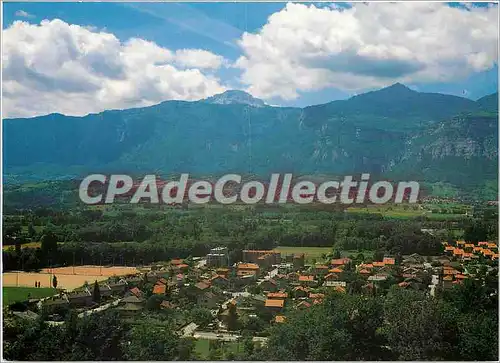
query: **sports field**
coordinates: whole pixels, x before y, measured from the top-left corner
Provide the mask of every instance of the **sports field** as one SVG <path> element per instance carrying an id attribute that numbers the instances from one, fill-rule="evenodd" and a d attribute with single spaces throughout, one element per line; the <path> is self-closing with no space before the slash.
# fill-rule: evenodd
<path id="1" fill-rule="evenodd" d="M 81 286 L 86 282 L 91 283 L 96 280 L 99 281 L 105 280 L 112 276 L 121 276 L 139 273 L 136 267 L 112 266 L 114 267 L 92 266 L 67 266 L 69 267 L 47 268 L 40 271 L 42 272 L 7 272 L 2 274 L 2 278 L 3 286 L 12 287 L 34 287 L 35 281 L 39 281 L 41 287 L 49 288 L 52 287 L 52 279 L 54 274 L 58 282 L 58 288 L 71 290 Z"/>
<path id="2" fill-rule="evenodd" d="M 51 288 L 45 288 L 23 287 L 3 287 L 3 306 L 13 303 L 17 301 L 24 301 L 30 299 L 36 299 L 54 295 L 57 293 L 55 289 Z"/>

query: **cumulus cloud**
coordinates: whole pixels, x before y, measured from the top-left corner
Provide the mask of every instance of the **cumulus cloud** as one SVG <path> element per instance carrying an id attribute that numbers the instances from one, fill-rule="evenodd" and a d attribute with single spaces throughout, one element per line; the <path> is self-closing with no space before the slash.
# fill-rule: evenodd
<path id="1" fill-rule="evenodd" d="M 15 12 L 15 16 L 17 17 L 30 18 L 34 18 L 34 15 L 31 14 L 23 10 L 19 10 Z"/>
<path id="2" fill-rule="evenodd" d="M 485 7 L 475 7 L 469 6 L 451 7 L 443 3 L 424 3 L 403 2 L 399 3 L 357 3 L 348 8 L 335 5 L 319 8 L 312 5 L 289 3 L 282 11 L 272 14 L 265 25 L 256 33 L 244 33 L 238 43 L 244 53 L 234 65 L 242 70 L 241 82 L 248 86 L 248 91 L 255 96 L 263 98 L 280 97 L 287 100 L 297 98 L 299 91 L 310 91 L 333 87 L 350 92 L 387 85 L 396 81 L 409 83 L 453 81 L 477 72 L 491 69 L 497 61 L 498 47 L 498 9 L 496 5 Z"/>
<path id="3" fill-rule="evenodd" d="M 17 21 L 3 32 L 3 114 L 7 117 L 19 117 L 39 115 L 55 112 L 71 115 L 82 115 L 103 110 L 151 105 L 168 99 L 191 100 L 204 98 L 227 90 L 213 72 L 226 63 L 225 59 L 206 50 L 190 49 L 172 51 L 147 40 L 134 38 L 122 42 L 113 34 L 86 27 L 68 24 L 61 20 L 56 19 L 51 21 L 45 20 L 38 25 Z"/>

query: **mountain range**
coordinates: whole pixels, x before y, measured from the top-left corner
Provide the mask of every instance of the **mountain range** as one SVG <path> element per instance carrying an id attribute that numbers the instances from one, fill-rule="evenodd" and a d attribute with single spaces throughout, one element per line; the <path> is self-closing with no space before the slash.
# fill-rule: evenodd
<path id="1" fill-rule="evenodd" d="M 386 178 L 446 183 L 462 188 L 474 188 L 497 180 L 498 152 L 498 93 L 474 101 L 466 98 L 435 93 L 420 93 L 398 83 L 380 90 L 361 94 L 348 99 L 302 108 L 270 106 L 242 91 L 228 91 L 200 101 L 166 101 L 153 106 L 123 110 L 112 110 L 80 117 L 53 114 L 30 118 L 4 119 L 3 124 L 3 165 L 5 182 L 78 177 L 95 172 L 111 173 L 120 172 L 135 174 L 154 173 L 162 175 L 187 172 L 193 175 L 219 175 L 231 172 L 267 176 L 274 172 L 292 172 L 296 174 L 317 174 L 340 175 L 367 172 Z"/>

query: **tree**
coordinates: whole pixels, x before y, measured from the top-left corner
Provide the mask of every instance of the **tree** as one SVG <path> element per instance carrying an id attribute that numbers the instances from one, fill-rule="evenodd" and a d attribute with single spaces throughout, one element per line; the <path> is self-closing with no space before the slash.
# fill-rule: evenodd
<path id="1" fill-rule="evenodd" d="M 27 233 L 28 231 L 28 235 L 30 238 L 34 238 L 36 235 L 36 231 L 33 225 L 33 223 L 30 223 L 28 227 Z"/>
<path id="2" fill-rule="evenodd" d="M 56 288 L 57 290 L 58 282 L 57 277 L 54 275 L 52 280 L 52 284 L 55 290 Z"/>
<path id="3" fill-rule="evenodd" d="M 238 328 L 238 316 L 237 312 L 236 305 L 230 303 L 228 309 L 228 317 L 227 322 L 228 330 L 231 331 L 236 331 Z"/>
<path id="4" fill-rule="evenodd" d="M 58 241 L 57 237 L 50 229 L 46 229 L 40 241 L 41 241 L 41 249 L 45 256 L 50 256 L 55 252 L 57 251 L 58 247 L 57 241 Z"/>
<path id="5" fill-rule="evenodd" d="M 182 359 L 189 359 L 192 353 L 193 345 L 188 343 L 180 345 L 180 339 L 171 326 L 161 327 L 154 325 L 154 322 L 146 320 L 134 326 L 129 334 L 128 339 L 131 344 L 125 344 L 125 355 L 127 360 L 153 361 L 158 360 L 171 361 L 176 360 L 180 360 L 182 354 Z"/>
<path id="6" fill-rule="evenodd" d="M 206 328 L 213 320 L 213 316 L 210 310 L 205 308 L 197 307 L 196 307 L 191 310 L 191 317 L 195 323 L 201 327 L 202 328 Z"/>
<path id="7" fill-rule="evenodd" d="M 374 261 L 382 261 L 384 257 L 384 251 L 380 250 L 376 250 L 373 257 Z"/>
<path id="8" fill-rule="evenodd" d="M 99 303 L 101 299 L 100 288 L 98 283 L 96 279 L 93 288 L 92 299 L 95 303 Z"/>

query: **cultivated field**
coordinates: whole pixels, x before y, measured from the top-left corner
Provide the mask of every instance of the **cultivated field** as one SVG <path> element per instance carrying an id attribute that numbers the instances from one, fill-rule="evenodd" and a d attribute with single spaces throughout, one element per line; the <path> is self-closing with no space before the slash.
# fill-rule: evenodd
<path id="1" fill-rule="evenodd" d="M 96 280 L 99 281 L 105 280 L 114 275 L 119 276 L 138 273 L 137 268 L 133 267 L 113 266 L 115 267 L 87 266 L 68 266 L 70 267 L 47 268 L 38 273 L 34 272 L 7 272 L 2 274 L 2 278 L 3 286 L 7 286 L 34 287 L 35 281 L 39 281 L 41 287 L 52 287 L 52 279 L 54 274 L 57 278 L 58 284 L 58 288 L 66 289 L 70 290 L 82 286 L 86 282 L 91 283 Z"/>

